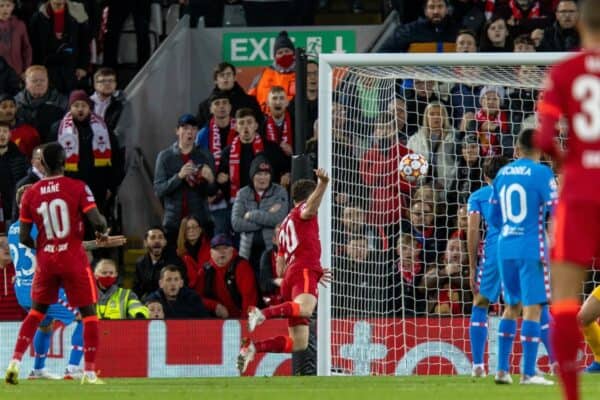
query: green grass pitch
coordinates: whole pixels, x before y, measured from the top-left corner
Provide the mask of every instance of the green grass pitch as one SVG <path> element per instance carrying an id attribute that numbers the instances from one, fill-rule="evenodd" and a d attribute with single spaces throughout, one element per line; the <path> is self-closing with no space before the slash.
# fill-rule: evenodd
<path id="1" fill-rule="evenodd" d="M 348 400 L 357 399 L 361 400 L 382 399 L 407 400 L 521 400 L 537 399 L 546 400 L 560 399 L 559 387 L 555 385 L 551 387 L 511 385 L 507 386 L 494 385 L 492 377 L 474 381 L 469 377 L 274 377 L 212 378 L 170 379 L 106 379 L 107 384 L 102 386 L 82 385 L 73 381 L 32 381 L 22 380 L 16 387 L 3 384 L 0 388 L 0 399 L 47 400 L 112 400 L 116 399 L 135 400 L 188 400 L 220 400 L 239 399 L 276 400 L 323 399 Z M 596 399 L 600 390 L 600 375 L 588 375 L 583 378 L 583 399 Z M 518 383 L 518 377 L 514 375 L 514 380 Z"/>

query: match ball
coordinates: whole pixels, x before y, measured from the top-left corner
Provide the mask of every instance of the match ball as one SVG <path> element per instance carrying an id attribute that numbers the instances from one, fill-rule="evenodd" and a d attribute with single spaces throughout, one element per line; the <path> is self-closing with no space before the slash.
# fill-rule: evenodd
<path id="1" fill-rule="evenodd" d="M 422 176 L 428 175 L 427 174 L 429 166 L 427 161 L 423 155 L 414 153 L 404 155 L 400 161 L 400 173 L 403 179 L 410 182 L 413 182 L 417 180 Z"/>

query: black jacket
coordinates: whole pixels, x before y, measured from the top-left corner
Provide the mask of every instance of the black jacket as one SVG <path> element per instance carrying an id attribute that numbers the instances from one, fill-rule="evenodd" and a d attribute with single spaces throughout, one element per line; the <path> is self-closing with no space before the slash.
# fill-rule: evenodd
<path id="1" fill-rule="evenodd" d="M 407 24 L 398 26 L 392 35 L 386 40 L 379 51 L 384 53 L 403 52 L 407 52 L 411 51 L 411 44 L 418 43 L 428 47 L 429 52 L 453 51 L 451 49 L 454 44 L 456 37 L 460 27 L 451 19 L 447 17 L 439 24 L 434 24 L 427 19 L 420 19 Z"/>
<path id="2" fill-rule="evenodd" d="M 41 179 L 33 172 L 32 168 L 29 168 L 26 175 L 16 183 L 15 189 L 17 190 L 21 187 L 30 184 L 34 184 Z M 12 217 L 13 221 L 17 221 L 19 214 L 19 209 L 17 204 L 15 203 L 13 207 Z"/>
<path id="3" fill-rule="evenodd" d="M 544 30 L 544 34 L 541 42 L 537 50 L 544 52 L 560 52 L 573 51 L 580 48 L 580 38 L 576 29 L 562 29 L 557 21 L 551 26 Z"/>
<path id="4" fill-rule="evenodd" d="M 109 130 L 119 136 L 116 130 L 118 122 L 124 107 L 125 101 L 125 96 L 121 91 L 117 91 L 111 98 L 110 103 L 105 111 L 104 120 Z M 122 146 L 125 144 L 121 144 Z"/>
<path id="5" fill-rule="evenodd" d="M 249 108 L 253 110 L 259 124 L 262 118 L 262 111 L 255 97 L 248 95 L 240 85 L 236 82 L 231 90 L 227 91 L 232 108 L 231 111 L 231 116 L 235 116 L 236 111 L 241 108 Z M 199 104 L 198 109 L 197 119 L 200 127 L 206 125 L 209 121 L 211 117 L 210 110 L 210 98 L 212 93 L 222 91 L 215 86 L 215 87 L 209 96 Z"/>
<path id="6" fill-rule="evenodd" d="M 21 81 L 15 70 L 8 64 L 4 58 L 0 56 L 0 93 L 7 93 L 14 97 L 19 91 L 21 85 Z"/>
<path id="7" fill-rule="evenodd" d="M 18 148 L 13 142 L 9 142 L 7 152 L 0 156 L 0 197 L 2 198 L 3 212 L 6 219 L 8 219 L 12 214 L 15 201 L 16 184 L 20 180 L 27 174 L 29 163 L 26 157 L 20 152 Z"/>
<path id="8" fill-rule="evenodd" d="M 201 297 L 193 290 L 184 286 L 179 292 L 175 301 L 168 301 L 165 297 L 163 290 L 159 289 L 149 295 L 146 300 L 158 300 L 162 305 L 165 316 L 165 319 L 190 318 L 210 318 L 210 315 L 204 306 Z"/>
<path id="9" fill-rule="evenodd" d="M 159 289 L 160 270 L 167 265 L 175 265 L 179 267 L 185 282 L 187 282 L 187 273 L 182 261 L 177 256 L 163 253 L 163 257 L 153 264 L 149 254 L 147 253 L 136 261 L 135 274 L 135 280 L 133 290 L 142 301 L 145 301 L 145 296 Z"/>
<path id="10" fill-rule="evenodd" d="M 52 125 L 56 122 L 61 120 L 65 114 L 67 106 L 67 99 L 56 90 L 51 88 L 45 96 L 35 99 L 24 89 L 15 96 L 15 100 L 17 104 L 17 120 L 31 125 L 37 129 L 42 143 L 46 143 L 50 141 Z"/>

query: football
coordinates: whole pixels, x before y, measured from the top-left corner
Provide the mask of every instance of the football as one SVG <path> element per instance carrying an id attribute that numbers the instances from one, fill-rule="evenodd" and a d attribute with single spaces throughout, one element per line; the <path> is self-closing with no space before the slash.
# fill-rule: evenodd
<path id="1" fill-rule="evenodd" d="M 402 178 L 410 182 L 413 182 L 417 180 L 422 176 L 424 176 L 427 174 L 429 166 L 427 161 L 423 155 L 414 153 L 404 155 L 400 161 L 400 173 Z"/>

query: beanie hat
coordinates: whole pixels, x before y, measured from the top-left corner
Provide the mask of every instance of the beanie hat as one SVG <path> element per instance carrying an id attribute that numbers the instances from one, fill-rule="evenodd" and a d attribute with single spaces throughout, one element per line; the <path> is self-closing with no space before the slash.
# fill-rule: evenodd
<path id="1" fill-rule="evenodd" d="M 14 98 L 11 94 L 7 93 L 1 93 L 0 96 L 0 103 L 5 102 L 3 101 L 9 100 L 16 104 L 16 102 Z"/>
<path id="2" fill-rule="evenodd" d="M 75 90 L 73 91 L 72 91 L 69 97 L 69 107 L 71 107 L 74 102 L 79 101 L 83 101 L 87 103 L 92 109 L 93 105 L 93 104 L 91 100 L 84 90 Z"/>
<path id="3" fill-rule="evenodd" d="M 273 50 L 273 56 L 279 49 L 283 48 L 287 48 L 292 50 L 293 52 L 295 49 L 295 47 L 293 43 L 289 37 L 287 31 L 281 31 L 277 37 L 274 43 Z"/>
<path id="4" fill-rule="evenodd" d="M 249 170 L 249 175 L 251 179 L 259 172 L 264 171 L 273 174 L 272 167 L 269 161 L 266 157 L 262 155 L 257 155 L 252 161 Z"/>

